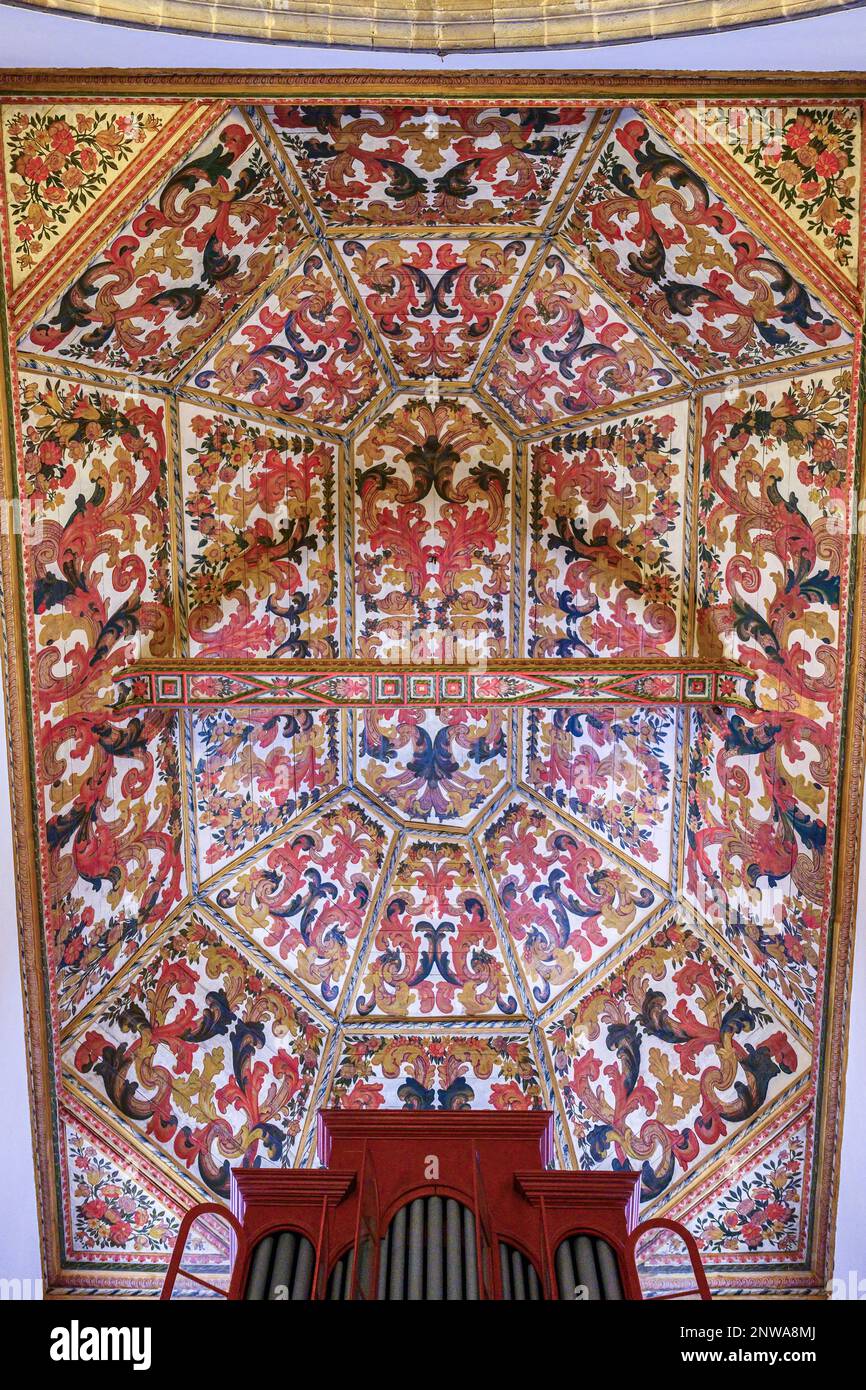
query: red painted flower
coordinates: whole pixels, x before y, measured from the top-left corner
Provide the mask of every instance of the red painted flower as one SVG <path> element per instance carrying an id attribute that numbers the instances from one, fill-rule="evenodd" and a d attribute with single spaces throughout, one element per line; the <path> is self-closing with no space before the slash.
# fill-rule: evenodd
<path id="1" fill-rule="evenodd" d="M 69 154 L 75 149 L 75 138 L 72 131 L 65 121 L 60 120 L 52 123 L 49 129 L 49 136 L 51 147 L 62 154 Z"/>
<path id="2" fill-rule="evenodd" d="M 39 156 L 33 155 L 21 161 L 16 165 L 17 172 L 30 181 L 38 184 L 44 182 L 49 176 L 51 171 L 46 161 Z"/>
<path id="3" fill-rule="evenodd" d="M 810 128 L 804 121 L 796 120 L 785 133 L 785 141 L 791 150 L 796 150 L 809 143 L 812 133 Z"/>
<path id="4" fill-rule="evenodd" d="M 815 170 L 818 175 L 826 179 L 833 178 L 840 170 L 841 166 L 841 162 L 837 154 L 834 151 L 826 150 L 819 155 L 815 165 Z"/>

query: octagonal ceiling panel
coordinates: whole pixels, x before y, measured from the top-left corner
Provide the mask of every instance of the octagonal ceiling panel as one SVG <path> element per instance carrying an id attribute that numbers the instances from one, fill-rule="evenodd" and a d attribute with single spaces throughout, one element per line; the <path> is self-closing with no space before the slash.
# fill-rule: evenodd
<path id="1" fill-rule="evenodd" d="M 3 557 L 15 769 L 16 827 L 35 827 L 19 853 L 40 893 L 21 906 L 29 1000 L 47 1000 L 46 1037 L 63 1039 L 35 1074 L 45 1219 L 65 1183 L 52 1285 L 155 1288 L 176 1214 L 199 1194 L 224 1194 L 227 1163 L 311 1163 L 318 1105 L 554 1108 L 558 1159 L 565 1166 L 641 1169 L 646 1209 L 680 1214 L 702 1242 L 712 1282 L 727 1290 L 820 1289 L 829 1224 L 841 1020 L 827 1005 L 847 935 L 857 787 L 841 795 L 841 746 L 853 690 L 850 638 L 864 605 L 852 588 L 858 279 L 807 238 L 801 208 L 759 204 L 755 171 L 700 142 L 697 103 L 630 106 L 603 93 L 585 106 L 448 94 L 440 98 L 252 103 L 166 97 L 167 118 L 74 221 L 47 229 L 49 249 L 21 282 L 3 249 L 17 350 L 9 355 L 21 568 Z M 465 661 L 482 671 L 486 657 L 682 657 L 699 649 L 739 658 L 755 671 L 761 712 L 588 707 L 525 711 L 411 704 L 348 712 L 245 708 L 237 674 L 218 687 L 228 703 L 174 717 L 113 708 L 113 677 L 138 656 Z M 815 94 L 785 101 L 785 131 L 820 154 L 845 151 L 852 98 L 815 125 Z M 52 132 L 56 102 L 15 97 L 0 118 Z M 854 215 L 833 246 L 862 263 Z"/>

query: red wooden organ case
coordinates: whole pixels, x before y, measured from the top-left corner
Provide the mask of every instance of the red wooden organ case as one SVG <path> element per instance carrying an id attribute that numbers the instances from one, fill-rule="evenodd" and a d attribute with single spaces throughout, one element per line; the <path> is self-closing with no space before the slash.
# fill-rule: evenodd
<path id="1" fill-rule="evenodd" d="M 318 1114 L 318 1168 L 237 1168 L 231 1173 L 231 1210 L 210 1202 L 194 1208 L 185 1216 L 160 1296 L 171 1299 L 179 1275 L 229 1300 L 523 1300 L 563 1299 L 638 1300 L 644 1297 L 635 1256 L 638 1242 L 649 1230 L 666 1229 L 680 1237 L 691 1261 L 695 1285 L 661 1297 L 711 1298 L 696 1242 L 683 1226 L 663 1218 L 639 1222 L 639 1172 L 572 1172 L 553 1169 L 553 1116 L 548 1112 L 323 1110 Z M 221 1289 L 182 1262 L 188 1237 L 196 1222 L 218 1218 L 231 1225 L 231 1272 L 227 1287 Z"/>

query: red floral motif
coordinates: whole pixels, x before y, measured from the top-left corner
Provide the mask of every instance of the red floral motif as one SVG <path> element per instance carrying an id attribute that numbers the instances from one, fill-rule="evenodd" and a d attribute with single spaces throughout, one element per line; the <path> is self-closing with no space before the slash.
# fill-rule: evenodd
<path id="1" fill-rule="evenodd" d="M 449 709 L 371 709 L 358 716 L 358 778 L 389 807 L 410 821 L 469 825 L 478 812 L 506 782 L 508 754 L 508 714 L 495 708 L 474 710 L 462 706 Z"/>
<path id="2" fill-rule="evenodd" d="M 372 941 L 361 984 L 351 1009 L 360 1015 L 429 1016 L 516 1014 L 517 1002 L 500 943 L 476 873 L 463 845 L 456 842 L 415 841 L 400 859 L 391 878 Z"/>
<path id="3" fill-rule="evenodd" d="M 856 107 L 837 106 L 785 111 L 782 129 L 769 132 L 769 139 L 743 139 L 744 132 L 751 134 L 762 126 L 763 114 L 758 108 L 742 109 L 739 121 L 730 121 L 732 153 L 741 158 L 784 210 L 804 224 L 838 265 L 853 268 L 856 255 L 856 217 L 860 199 L 857 186 L 858 128 L 861 117 Z"/>
<path id="4" fill-rule="evenodd" d="M 364 926 L 390 839 L 388 832 L 358 802 L 346 801 L 328 809 L 270 849 L 265 858 L 231 879 L 227 885 L 214 891 L 215 902 L 330 1006 L 334 1007 L 356 943 Z"/>
<path id="5" fill-rule="evenodd" d="M 533 448 L 531 456 L 529 521 L 530 561 L 526 615 L 526 647 L 531 655 L 548 657 L 674 655 L 678 653 L 683 545 L 684 442 L 688 407 L 679 403 L 664 411 L 559 434 Z"/>
<path id="6" fill-rule="evenodd" d="M 775 1153 L 763 1161 L 753 1172 L 736 1180 L 725 1194 L 690 1224 L 704 1258 L 767 1251 L 791 1253 L 796 1249 L 800 1226 L 805 1155 L 805 1135 L 796 1134 Z"/>
<path id="7" fill-rule="evenodd" d="M 570 226 L 570 236 L 587 249 L 594 269 L 671 348 L 684 363 L 702 374 L 755 365 L 812 351 L 817 347 L 850 344 L 850 334 L 829 315 L 773 253 L 745 227 L 674 148 L 632 112 L 625 111 L 603 149 L 582 192 Z"/>
<path id="8" fill-rule="evenodd" d="M 223 321 L 276 269 L 300 238 L 297 215 L 243 118 L 236 111 L 224 119 L 188 157 L 155 195 L 74 282 L 23 341 L 26 350 L 53 353 L 73 360 L 168 377 L 219 329 Z"/>
<path id="9" fill-rule="evenodd" d="M 615 845 L 665 877 L 669 873 L 672 800 L 672 770 L 674 765 L 676 722 L 673 712 L 662 708 L 595 707 L 526 712 L 525 783 Z"/>
<path id="10" fill-rule="evenodd" d="M 341 764 L 340 714 L 321 715 L 307 709 L 259 710 L 233 706 L 193 717 L 193 736 L 198 838 L 204 865 L 209 868 L 237 854 L 288 823 L 292 817 L 312 807 L 339 783 Z"/>
<path id="11" fill-rule="evenodd" d="M 437 104 L 426 110 L 423 106 L 275 106 L 268 113 L 314 207 L 330 226 L 415 226 L 480 225 L 497 222 L 536 227 L 564 184 L 589 122 L 589 113 L 581 107 L 502 109 Z"/>
<path id="12" fill-rule="evenodd" d="M 173 639 L 164 409 L 161 403 L 141 395 L 114 396 L 104 391 L 36 376 L 24 378 L 21 405 L 26 493 L 40 504 L 38 541 L 29 548 L 29 582 L 35 610 L 40 759 L 52 779 L 45 789 L 47 868 L 55 960 L 62 1010 L 70 1013 L 105 981 L 117 964 L 182 896 L 183 874 L 176 718 L 156 711 L 130 716 L 113 709 L 112 677 L 133 655 L 170 653 Z"/>
<path id="13" fill-rule="evenodd" d="M 757 672 L 764 713 L 696 713 L 689 762 L 686 888 L 699 909 L 722 925 L 731 942 L 807 1021 L 813 1019 L 823 920 L 826 909 L 824 866 L 828 837 L 828 809 L 841 669 L 839 609 L 848 480 L 844 472 L 851 373 L 838 370 L 706 401 L 699 522 L 700 598 L 726 650 Z"/>
<path id="14" fill-rule="evenodd" d="M 521 947 L 521 957 L 536 1003 L 544 1006 L 580 976 L 631 927 L 637 924 L 658 901 L 655 892 L 601 851 L 551 819 L 541 809 L 516 799 L 485 829 L 482 838 L 484 856 L 509 933 Z"/>
<path id="15" fill-rule="evenodd" d="M 641 1169 L 642 1200 L 652 1200 L 670 1189 L 676 1178 L 689 1172 L 707 1150 L 715 1148 L 745 1123 L 809 1063 L 796 1042 L 690 930 L 668 924 L 546 1030 L 573 1140 L 582 1166 Z"/>
<path id="16" fill-rule="evenodd" d="M 506 440 L 486 417 L 461 402 L 445 401 L 433 406 L 421 400 L 406 399 L 362 433 L 355 445 L 356 611 L 356 654 L 406 661 L 417 633 L 428 643 L 437 635 L 456 648 L 479 647 L 478 655 L 503 655 L 510 625 L 509 586 L 511 555 L 511 458 Z"/>
<path id="17" fill-rule="evenodd" d="M 184 1170 L 194 1171 L 207 1190 L 227 1198 L 231 1165 L 257 1165 L 263 1158 L 286 1167 L 294 1159 L 326 1034 L 298 1004 L 204 922 L 194 917 L 163 939 L 126 981 L 119 982 L 82 1039 L 70 1047 L 69 1059 L 78 1074 L 91 1077 L 117 1111 Z"/>
<path id="18" fill-rule="evenodd" d="M 193 654 L 232 658 L 247 656 L 326 657 L 338 655 L 339 619 L 339 581 L 335 540 L 337 479 L 334 449 L 308 437 L 285 434 L 256 424 L 182 406 L 181 417 L 184 443 L 188 626 Z"/>
<path id="19" fill-rule="evenodd" d="M 280 411 L 281 415 L 301 416 L 314 423 L 344 424 L 378 393 L 381 383 L 370 352 L 331 273 L 319 253 L 307 256 L 299 273 L 289 276 L 261 307 L 254 320 L 239 329 L 194 377 L 196 385 L 217 395 L 225 395 Z"/>
<path id="20" fill-rule="evenodd" d="M 372 1109 L 380 1108 L 407 1109 L 542 1109 L 546 1104 L 533 1051 L 525 1036 L 498 1032 L 490 1034 L 409 1036 L 351 1035 L 344 1037 L 328 1103 L 341 1108 Z"/>
<path id="21" fill-rule="evenodd" d="M 484 383 L 488 391 L 501 402 L 519 424 L 534 426 L 559 423 L 588 410 L 597 409 L 670 385 L 674 379 L 668 367 L 652 352 L 558 252 L 550 252 L 536 275 L 529 293 L 512 321 L 504 343 Z"/>
<path id="22" fill-rule="evenodd" d="M 340 248 L 399 375 L 410 380 L 438 377 L 446 381 L 467 378 L 494 329 L 527 256 L 528 244 L 522 240 L 471 240 L 454 238 L 446 241 L 385 240 L 379 241 L 345 241 Z"/>
<path id="23" fill-rule="evenodd" d="M 144 107 L 132 112 L 95 108 L 91 111 L 60 108 L 52 105 L 17 110 L 4 119 L 10 176 L 8 212 L 16 237 L 16 262 L 20 270 L 30 270 L 83 210 L 107 187 L 114 174 L 163 126 L 163 114 Z"/>

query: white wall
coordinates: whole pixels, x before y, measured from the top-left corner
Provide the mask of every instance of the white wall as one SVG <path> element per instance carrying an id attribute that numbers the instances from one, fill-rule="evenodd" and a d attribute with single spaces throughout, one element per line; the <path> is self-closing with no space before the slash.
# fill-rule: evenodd
<path id="1" fill-rule="evenodd" d="M 604 47 L 510 53 L 450 55 L 389 53 L 355 49 L 327 49 L 238 42 L 207 37 L 176 35 L 107 25 L 0 4 L 0 67 L 102 66 L 135 67 L 309 68 L 460 69 L 570 68 L 736 70 L 741 69 L 866 70 L 866 11 L 859 7 L 830 15 L 715 34 Z"/>
<path id="2" fill-rule="evenodd" d="M 741 70 L 745 69 L 829 71 L 841 69 L 866 70 L 866 10 L 862 6 L 839 14 L 714 35 L 572 51 L 439 57 L 429 54 L 370 53 L 362 50 L 298 48 L 138 31 L 22 9 L 0 3 L 0 66 L 45 68 L 55 66 L 192 67 L 295 69 L 372 67 L 385 69 L 542 68 Z M 0 1058 L 0 1178 L 0 1277 L 33 1278 L 38 1272 L 38 1244 L 27 1091 L 7 792 L 6 751 L 4 742 L 0 748 Z M 857 1104 L 866 1072 L 866 852 L 862 858 L 847 1091 L 839 1206 L 836 1274 L 847 1282 L 851 1269 L 866 1280 L 866 1201 L 861 1193 L 866 1166 L 866 1108 Z"/>

